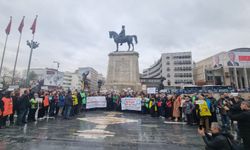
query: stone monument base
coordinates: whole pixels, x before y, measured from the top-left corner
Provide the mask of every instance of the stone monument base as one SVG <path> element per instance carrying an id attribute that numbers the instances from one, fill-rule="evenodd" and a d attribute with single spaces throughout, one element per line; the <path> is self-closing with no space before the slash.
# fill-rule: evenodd
<path id="1" fill-rule="evenodd" d="M 138 63 L 139 53 L 135 52 L 121 51 L 117 52 L 113 52 L 109 54 L 109 60 L 107 76 L 106 82 L 104 87 L 108 90 L 116 90 L 120 91 L 124 90 L 131 89 L 135 91 L 139 91 L 141 90 L 141 86 L 139 76 L 139 67 Z"/>

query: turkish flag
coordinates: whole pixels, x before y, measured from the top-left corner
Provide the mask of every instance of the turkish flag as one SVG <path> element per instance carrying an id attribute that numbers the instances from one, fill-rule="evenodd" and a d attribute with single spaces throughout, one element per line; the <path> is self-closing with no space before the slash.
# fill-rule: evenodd
<path id="1" fill-rule="evenodd" d="M 32 34 L 34 34 L 36 30 L 36 26 L 37 18 L 38 17 L 37 15 L 30 29 L 32 30 Z"/>
<path id="2" fill-rule="evenodd" d="M 21 34 L 22 32 L 22 30 L 24 26 L 24 18 L 26 17 L 23 17 L 21 22 L 18 28 L 18 30 Z"/>
<path id="3" fill-rule="evenodd" d="M 9 35 L 11 28 L 12 21 L 12 17 L 10 17 L 10 20 L 8 25 L 5 30 L 6 34 Z"/>

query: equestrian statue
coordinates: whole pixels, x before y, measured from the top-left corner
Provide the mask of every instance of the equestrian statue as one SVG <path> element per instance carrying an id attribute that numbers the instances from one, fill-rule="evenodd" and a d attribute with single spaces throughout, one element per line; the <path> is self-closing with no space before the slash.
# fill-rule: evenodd
<path id="1" fill-rule="evenodd" d="M 128 45 L 128 51 L 130 51 L 130 48 L 132 44 L 132 49 L 131 51 L 134 51 L 134 47 L 133 38 L 136 44 L 138 43 L 137 40 L 137 36 L 135 35 L 126 35 L 125 32 L 125 27 L 123 24 L 121 32 L 118 34 L 114 31 L 109 31 L 109 37 L 114 39 L 114 41 L 116 44 L 116 51 L 118 51 L 119 47 L 119 43 L 120 45 L 120 47 L 123 43 L 127 43 Z"/>

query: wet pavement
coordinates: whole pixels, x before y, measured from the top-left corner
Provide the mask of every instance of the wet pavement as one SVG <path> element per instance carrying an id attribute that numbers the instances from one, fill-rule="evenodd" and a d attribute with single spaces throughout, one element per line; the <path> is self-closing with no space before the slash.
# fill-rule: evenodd
<path id="1" fill-rule="evenodd" d="M 82 149 L 91 150 L 116 150 L 120 149 L 139 150 L 155 150 L 153 149 L 162 150 L 170 149 L 179 150 L 202 150 L 204 146 L 202 139 L 197 133 L 197 128 L 188 126 L 184 124 L 180 123 L 165 122 L 165 120 L 161 118 L 153 118 L 148 115 L 143 115 L 135 113 L 125 112 L 108 112 L 98 110 L 100 111 L 90 111 L 80 115 L 70 120 L 64 120 L 60 118 L 54 119 L 48 119 L 32 123 L 28 123 L 25 127 L 16 127 L 16 126 L 0 130 L 0 150 L 57 150 L 55 149 L 74 150 Z"/>

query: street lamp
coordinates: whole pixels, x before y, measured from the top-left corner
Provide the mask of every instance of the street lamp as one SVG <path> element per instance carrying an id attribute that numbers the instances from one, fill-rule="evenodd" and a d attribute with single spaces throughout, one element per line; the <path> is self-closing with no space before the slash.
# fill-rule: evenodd
<path id="1" fill-rule="evenodd" d="M 29 74 L 31 61 L 33 50 L 33 49 L 37 49 L 35 48 L 39 47 L 39 43 L 32 40 L 31 41 L 27 40 L 27 44 L 30 48 L 31 49 L 30 54 L 28 66 L 27 72 L 26 83 L 27 88 L 28 86 L 30 81 L 29 80 Z"/>

